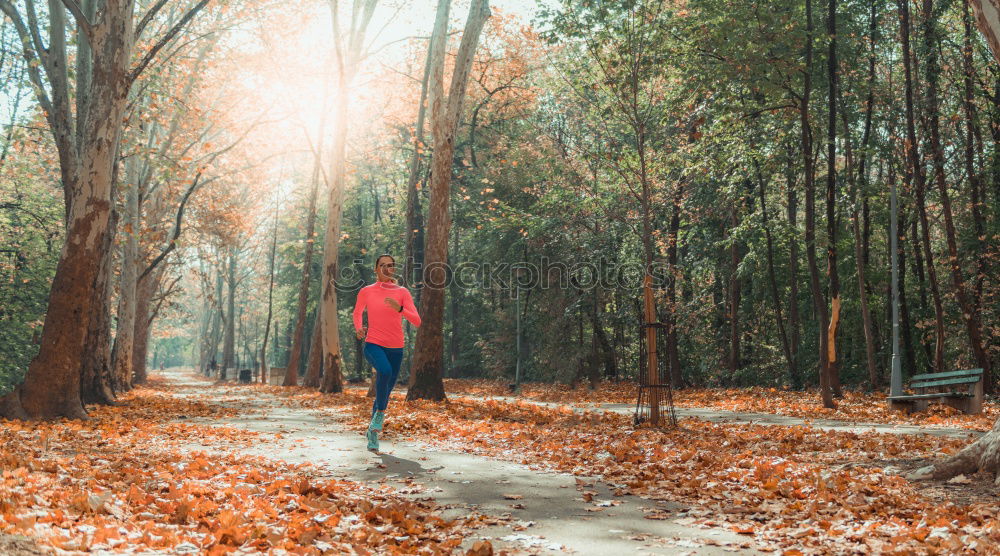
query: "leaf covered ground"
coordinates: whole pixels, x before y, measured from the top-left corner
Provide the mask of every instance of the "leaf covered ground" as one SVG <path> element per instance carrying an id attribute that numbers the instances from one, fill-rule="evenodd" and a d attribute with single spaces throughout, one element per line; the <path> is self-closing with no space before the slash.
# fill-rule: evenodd
<path id="1" fill-rule="evenodd" d="M 273 441 L 268 435 L 226 425 L 226 420 L 242 411 L 253 397 L 269 397 L 282 405 L 316 410 L 336 417 L 343 426 L 360 431 L 368 420 L 371 401 L 359 387 L 332 396 L 308 389 L 261 386 L 214 387 L 212 400 L 175 396 L 168 385 L 157 381 L 128 395 L 122 406 L 93 408 L 90 421 L 49 423 L 3 421 L 0 438 L 0 540 L 27 551 L 37 546 L 72 551 L 161 551 L 207 553 L 288 551 L 294 553 L 456 553 L 475 528 L 491 521 L 475 514 L 456 520 L 445 520 L 433 499 L 406 497 L 388 485 L 331 478 L 320 468 L 240 455 L 241 448 Z M 453 394 L 447 403 L 405 402 L 398 392 L 392 402 L 383 437 L 386 443 L 417 440 L 430 446 L 482 455 L 576 475 L 580 499 L 599 513 L 618 504 L 597 498 L 593 476 L 610 485 L 615 497 L 635 496 L 649 502 L 639 519 L 669 520 L 688 527 L 728 528 L 746 540 L 742 547 L 788 554 L 896 552 L 918 554 L 1000 553 L 1000 509 L 989 477 L 966 477 L 946 483 L 909 483 L 900 474 L 931 458 L 956 452 L 969 440 L 943 436 L 828 431 L 808 426 L 768 426 L 683 419 L 677 429 L 635 428 L 628 415 L 561 407 Z M 503 492 L 506 499 L 530 504 L 531 492 Z M 212 453 L 189 450 L 192 444 L 211 445 Z"/>
<path id="2" fill-rule="evenodd" d="M 740 389 L 732 388 L 690 388 L 673 391 L 675 407 L 711 409 L 740 412 L 755 412 L 811 419 L 826 419 L 842 421 L 951 427 L 982 431 L 990 430 L 1000 415 L 1000 404 L 988 400 L 981 415 L 967 415 L 953 408 L 941 405 L 932 405 L 928 411 L 911 414 L 890 410 L 884 393 L 845 391 L 844 397 L 836 400 L 837 409 L 822 408 L 819 391 L 796 391 L 773 388 L 753 387 Z M 638 386 L 631 382 L 605 382 L 593 391 L 584 386 L 573 388 L 564 384 L 526 383 L 522 385 L 522 397 L 536 401 L 572 404 L 615 403 L 635 404 Z M 446 379 L 446 392 L 487 397 L 503 397 L 512 395 L 508 383 L 503 381 L 484 379 Z"/>
<path id="3" fill-rule="evenodd" d="M 447 403 L 404 402 L 398 394 L 386 423 L 385 437 L 389 442 L 412 439 L 586 477 L 596 476 L 614 486 L 616 494 L 679 502 L 692 509 L 679 513 L 649 508 L 648 519 L 672 519 L 683 525 L 726 526 L 752 540 L 754 548 L 791 553 L 1000 553 L 1000 506 L 986 485 L 992 479 L 976 477 L 940 484 L 910 483 L 899 474 L 922 461 L 957 451 L 969 440 L 937 436 L 826 431 L 808 426 L 771 426 L 713 423 L 685 418 L 676 430 L 635 429 L 627 416 L 603 412 L 578 413 L 569 409 L 453 395 Z M 299 405 L 338 411 L 354 427 L 364 427 L 371 402 L 360 389 L 325 397 L 305 390 L 277 390 Z M 581 484 L 581 497 L 589 491 Z"/>
<path id="4" fill-rule="evenodd" d="M 192 417 L 221 418 L 234 413 L 231 408 L 171 396 L 162 385 L 139 389 L 128 395 L 121 406 L 94 408 L 91 420 L 51 423 L 3 421 L 0 429 L 0 540 L 21 550 L 37 546 L 73 551 L 101 550 L 223 554 L 236 551 L 268 553 L 278 548 L 300 554 L 449 553 L 465 538 L 465 522 L 442 520 L 433 501 L 413 501 L 397 495 L 390 488 L 322 477 L 312 467 L 225 453 L 225 449 L 268 440 L 261 435 L 233 428 L 182 422 Z M 183 449 L 195 439 L 223 449 L 210 454 Z"/>

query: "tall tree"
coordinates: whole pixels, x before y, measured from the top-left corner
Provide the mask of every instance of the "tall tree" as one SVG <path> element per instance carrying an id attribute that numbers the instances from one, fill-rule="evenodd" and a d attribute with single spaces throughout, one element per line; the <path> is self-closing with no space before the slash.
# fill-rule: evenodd
<path id="1" fill-rule="evenodd" d="M 443 330 L 444 318 L 444 295 L 447 278 L 446 268 L 450 222 L 449 210 L 450 198 L 450 186 L 457 129 L 474 56 L 484 24 L 490 15 L 488 0 L 473 0 L 455 62 L 448 95 L 444 95 L 444 73 L 450 0 L 439 0 L 431 43 L 429 90 L 433 144 L 430 187 L 430 205 L 425 242 L 425 276 L 420 305 L 422 324 L 417 333 L 407 399 L 444 399 L 443 374 L 444 352 Z"/>
<path id="2" fill-rule="evenodd" d="M 80 398 L 80 368 L 91 309 L 91 292 L 97 283 L 111 208 L 112 179 L 127 99 L 130 87 L 163 48 L 206 6 L 209 0 L 200 0 L 149 49 L 143 49 L 137 62 L 134 58 L 135 43 L 167 2 L 158 2 L 136 23 L 134 0 L 105 0 L 92 19 L 73 0 L 49 1 L 48 44 L 44 44 L 33 2 L 26 2 L 26 13 L 9 0 L 0 0 L 0 10 L 13 22 L 21 41 L 31 81 L 57 147 L 66 212 L 66 238 L 51 289 L 39 353 L 29 367 L 24 382 L 3 405 L 12 416 L 39 418 L 86 418 Z M 90 59 L 79 67 L 89 70 L 71 80 L 68 64 L 67 7 L 71 10 L 79 42 L 88 44 L 82 53 Z M 75 93 L 77 101 L 74 112 L 71 101 Z"/>
<path id="3" fill-rule="evenodd" d="M 905 105 L 907 160 L 906 182 L 913 185 L 918 220 L 914 222 L 914 228 L 919 222 L 919 247 L 915 246 L 914 250 L 921 249 L 933 300 L 935 317 L 934 321 L 935 343 L 932 365 L 938 372 L 944 371 L 944 345 L 945 341 L 944 322 L 944 311 L 938 284 L 930 238 L 930 227 L 926 199 L 926 176 L 923 162 L 919 153 L 916 132 L 916 117 L 914 107 L 914 72 L 912 67 L 913 55 L 910 45 L 910 31 L 911 19 L 907 0 L 899 0 L 900 27 L 905 80 Z M 919 258 L 917 264 L 918 274 L 921 266 Z"/>
<path id="4" fill-rule="evenodd" d="M 839 76 L 837 58 L 837 0 L 828 0 L 827 28 L 829 39 L 828 64 L 828 80 L 829 84 L 828 97 L 826 217 L 827 221 L 827 271 L 829 279 L 829 293 L 831 306 L 827 326 L 825 347 L 825 354 L 827 379 L 822 396 L 825 408 L 831 406 L 830 394 L 840 394 L 839 364 L 837 356 L 837 334 L 840 317 L 841 297 L 839 275 L 837 264 L 837 221 L 836 214 L 837 192 L 836 143 L 837 113 L 837 93 Z"/>
<path id="5" fill-rule="evenodd" d="M 277 247 L 278 225 L 278 217 L 280 204 L 276 202 L 274 218 L 272 241 L 269 256 L 268 275 L 268 289 L 267 312 L 263 337 L 260 346 L 259 368 L 262 377 L 266 377 L 270 375 L 270 370 L 267 360 L 267 345 L 270 333 L 273 314 L 273 300 L 275 280 L 275 264 Z"/>
<path id="6" fill-rule="evenodd" d="M 341 28 L 340 0 L 329 0 L 335 48 L 336 89 L 333 122 L 330 179 L 327 207 L 327 218 L 321 287 L 323 355 L 324 375 L 319 389 L 324 392 L 333 393 L 343 391 L 343 362 L 340 344 L 338 320 L 336 283 L 338 272 L 339 244 L 341 240 L 341 218 L 346 180 L 346 149 L 348 125 L 348 109 L 351 87 L 365 53 L 365 37 L 378 0 L 359 0 L 352 3 L 350 22 L 346 29 Z"/>
<path id="7" fill-rule="evenodd" d="M 813 40 L 814 27 L 811 0 L 806 0 L 805 10 L 806 28 L 804 83 L 799 105 L 801 136 L 801 152 L 803 159 L 805 190 L 805 242 L 810 290 L 814 309 L 818 317 L 820 342 L 819 373 L 822 400 L 825 408 L 835 407 L 829 376 L 829 350 L 828 341 L 829 311 L 820 285 L 815 233 L 816 229 L 815 182 L 813 135 L 810 119 L 810 101 L 812 90 L 813 52 Z"/>

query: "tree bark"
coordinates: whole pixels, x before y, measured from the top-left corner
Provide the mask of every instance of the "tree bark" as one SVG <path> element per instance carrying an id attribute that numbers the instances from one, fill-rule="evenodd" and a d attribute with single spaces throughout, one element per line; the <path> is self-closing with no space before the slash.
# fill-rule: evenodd
<path id="1" fill-rule="evenodd" d="M 805 247 L 809 277 L 809 284 L 813 306 L 818 318 L 818 326 L 820 333 L 819 374 L 822 398 L 824 407 L 831 408 L 835 406 L 829 381 L 828 362 L 827 330 L 829 318 L 827 306 L 820 285 L 815 239 L 816 218 L 815 201 L 815 172 L 813 162 L 813 145 L 812 130 L 809 120 L 809 102 L 811 95 L 811 77 L 813 61 L 813 33 L 812 4 L 811 0 L 806 0 L 807 39 L 805 49 L 806 64 L 804 78 L 804 89 L 799 109 L 800 113 L 805 189 Z"/>
<path id="2" fill-rule="evenodd" d="M 836 202 L 837 188 L 836 151 L 836 121 L 838 80 L 839 76 L 837 61 L 836 22 L 836 0 L 829 0 L 828 6 L 827 29 L 829 35 L 828 70 L 829 89 L 828 108 L 826 212 L 827 224 L 827 271 L 829 279 L 829 294 L 831 303 L 828 326 L 826 333 L 827 363 L 826 368 L 828 375 L 827 382 L 834 395 L 841 396 L 839 373 L 839 363 L 837 351 L 837 336 L 840 314 L 841 301 L 836 242 L 837 238 Z M 824 394 L 824 406 L 828 407 L 826 399 Z"/>
<path id="3" fill-rule="evenodd" d="M 153 46 L 134 69 L 130 67 L 135 41 L 133 0 L 103 0 L 100 16 L 88 21 L 97 4 L 87 0 L 73 12 L 84 47 L 77 47 L 76 118 L 71 112 L 71 93 L 66 34 L 67 22 L 65 2 L 50 0 L 48 14 L 48 46 L 42 46 L 37 20 L 31 12 L 26 24 L 14 2 L 0 0 L 0 11 L 11 20 L 21 42 L 29 78 L 49 126 L 58 154 L 66 220 L 66 238 L 52 283 L 39 353 L 28 367 L 24 383 L 0 403 L 0 414 L 52 419 L 57 417 L 86 418 L 80 397 L 80 367 L 93 305 L 90 294 L 97 285 L 111 210 L 113 178 L 127 97 L 132 83 L 168 41 L 202 9 L 208 0 L 201 0 L 186 16 Z"/>
<path id="4" fill-rule="evenodd" d="M 133 384 L 144 384 L 147 379 L 147 368 L 148 344 L 152 322 L 156 315 L 152 308 L 153 298 L 159 288 L 165 271 L 165 267 L 160 267 L 138 281 L 136 288 L 136 313 L 131 375 L 125 377 L 127 386 L 131 388 Z"/>
<path id="5" fill-rule="evenodd" d="M 127 189 L 125 193 L 126 201 L 124 236 L 119 287 L 118 323 L 113 352 L 113 375 L 118 377 L 121 385 L 131 384 L 133 373 L 134 335 L 136 328 L 136 305 L 137 267 L 139 263 L 138 238 L 140 228 L 139 221 L 138 179 L 135 159 L 131 158 L 126 163 Z"/>
<path id="6" fill-rule="evenodd" d="M 317 313 L 314 318 L 313 332 L 311 336 L 310 346 L 307 364 L 307 368 L 303 383 L 304 386 L 312 388 L 318 388 L 320 384 L 322 369 L 322 321 L 317 308 Z"/>
<path id="7" fill-rule="evenodd" d="M 880 382 L 875 358 L 876 344 L 869 303 L 866 270 L 868 259 L 867 230 L 862 230 L 861 214 L 859 214 L 859 204 L 863 205 L 863 213 L 867 227 L 867 155 L 872 125 L 875 79 L 875 52 L 873 46 L 869 54 L 869 68 L 868 91 L 865 106 L 863 134 L 861 144 L 862 149 L 859 164 L 855 166 L 850 130 L 848 125 L 846 113 L 842 113 L 847 174 L 851 186 L 853 211 L 851 216 L 854 239 L 854 251 L 860 303 L 862 314 L 862 323 L 866 346 L 866 361 L 869 374 L 869 381 L 871 389 L 877 389 Z M 870 11 L 869 26 L 869 36 L 870 44 L 875 45 L 877 28 L 877 7 L 873 4 Z M 859 203 L 858 198 L 859 193 L 865 201 Z"/>
<path id="8" fill-rule="evenodd" d="M 354 6 L 355 13 L 346 34 L 342 34 L 339 21 L 338 1 L 330 0 L 332 23 L 337 55 L 337 98 L 333 132 L 333 142 L 330 178 L 331 182 L 327 205 L 327 219 L 321 288 L 323 355 L 323 376 L 319 391 L 327 393 L 334 393 L 343 391 L 343 362 L 339 334 L 336 285 L 343 202 L 346 179 L 346 153 L 348 105 L 349 92 L 363 54 L 365 35 L 376 5 L 377 0 L 364 0 L 362 7 Z"/>
<path id="9" fill-rule="evenodd" d="M 727 289 L 727 314 L 729 322 L 729 345 L 728 362 L 729 380 L 733 381 L 741 367 L 742 359 L 740 345 L 741 332 L 739 311 L 741 302 L 742 284 L 738 274 L 738 269 L 741 258 L 737 241 L 730 232 L 738 226 L 739 220 L 736 207 L 740 203 L 734 203 L 734 207 L 730 215 L 730 230 L 727 234 L 730 243 L 729 250 L 729 281 Z"/>
<path id="10" fill-rule="evenodd" d="M 206 376 L 211 376 L 212 373 L 218 373 L 218 366 L 219 344 L 221 336 L 224 317 L 222 309 L 222 300 L 224 280 L 222 267 L 213 265 L 215 274 L 215 292 L 212 302 L 211 313 L 211 328 L 209 337 L 207 350 L 210 363 L 206 369 Z M 213 376 L 210 378 L 217 378 L 217 376 Z"/>
<path id="11" fill-rule="evenodd" d="M 230 248 L 228 255 L 228 267 L 225 280 L 227 289 L 226 308 L 224 320 L 223 361 L 221 366 L 219 379 L 225 381 L 228 377 L 228 370 L 235 367 L 235 339 L 236 325 L 235 302 L 237 282 L 236 277 L 236 255 L 235 248 Z"/>
<path id="12" fill-rule="evenodd" d="M 433 50 L 429 84 L 429 94 L 434 147 L 432 163 L 430 208 L 425 243 L 425 279 L 420 301 L 422 325 L 418 327 L 407 400 L 426 399 L 441 400 L 445 398 L 442 369 L 444 356 L 443 335 L 444 289 L 447 282 L 446 266 L 450 223 L 449 208 L 451 174 L 454 150 L 454 140 L 474 56 L 482 29 L 490 13 L 487 0 L 473 0 L 455 63 L 449 94 L 444 96 L 444 68 L 448 18 L 450 0 L 439 0 L 433 35 L 431 41 Z"/>
<path id="13" fill-rule="evenodd" d="M 997 0 L 970 0 L 975 14 L 977 27 L 983 35 L 993 54 L 996 60 L 1000 62 L 1000 2 Z"/>
<path id="14" fill-rule="evenodd" d="M 431 58 L 433 51 L 433 43 L 429 42 L 422 83 L 413 142 L 413 151 L 410 164 L 407 189 L 406 230 L 406 246 L 404 264 L 403 285 L 407 287 L 418 286 L 417 273 L 422 266 L 423 258 L 418 251 L 423 243 L 423 224 L 422 213 L 417 185 L 420 179 L 423 154 L 426 149 L 424 132 L 429 78 L 431 66 Z M 415 299 L 416 303 L 420 301 L 418 289 Z M 403 323 L 409 330 L 409 321 Z"/>
<path id="15" fill-rule="evenodd" d="M 768 277 L 778 332 L 789 373 L 790 381 L 795 382 L 796 371 L 792 357 L 788 336 L 786 332 L 774 263 L 774 253 L 773 240 L 769 223 L 766 202 L 766 187 L 767 183 L 760 170 L 759 162 L 754 160 L 755 173 L 758 181 L 758 192 L 761 205 L 761 221 L 765 234 Z"/>
<path id="16" fill-rule="evenodd" d="M 983 313 L 984 283 L 988 273 L 988 250 L 983 212 L 985 201 L 985 191 L 982 171 L 977 167 L 976 154 L 978 149 L 981 158 L 982 138 L 978 123 L 978 113 L 974 100 L 974 83 L 978 78 L 973 60 L 972 22 L 970 17 L 968 3 L 963 3 L 964 40 L 963 45 L 963 110 L 965 118 L 966 135 L 965 140 L 965 165 L 970 187 L 970 200 L 977 253 L 976 275 L 974 279 L 973 298 L 977 313 Z M 993 386 L 993 379 L 986 382 L 988 389 Z"/>
<path id="17" fill-rule="evenodd" d="M 259 370 L 262 377 L 267 377 L 271 371 L 267 362 L 267 345 L 270 334 L 273 315 L 273 299 L 275 276 L 275 266 L 278 224 L 279 203 L 276 202 L 274 218 L 274 224 L 271 249 L 269 259 L 269 283 L 267 313 L 263 338 L 260 345 L 260 361 Z M 297 368 L 292 371 L 296 380 L 298 375 Z M 288 374 L 286 369 L 286 380 Z"/>
<path id="18" fill-rule="evenodd" d="M 912 334 L 913 327 L 906 290 L 906 260 L 905 245 L 907 225 L 906 221 L 908 214 L 904 207 L 900 209 L 898 233 L 899 237 L 897 242 L 898 252 L 890 256 L 898 256 L 899 278 L 898 291 L 901 317 L 900 330 L 903 341 L 903 351 L 904 361 L 910 374 L 917 374 L 916 354 Z M 892 172 L 889 180 L 896 180 L 897 176 Z"/>
<path id="19" fill-rule="evenodd" d="M 320 156 L 323 151 L 323 134 L 321 134 L 314 157 L 314 164 L 311 178 L 312 186 L 310 193 L 306 229 L 306 235 L 303 260 L 302 275 L 299 292 L 295 327 L 283 385 L 288 386 L 296 385 L 301 362 L 301 354 L 303 350 L 304 332 L 310 286 L 312 263 L 315 245 L 315 239 L 316 207 L 319 189 L 322 161 Z M 321 129 L 326 127 L 321 124 Z"/>
<path id="20" fill-rule="evenodd" d="M 789 330 L 790 378 L 793 389 L 802 389 L 803 383 L 799 365 L 800 326 L 798 278 L 799 272 L 799 246 L 797 232 L 789 238 L 789 319 Z M 787 219 L 790 230 L 798 231 L 798 202 L 796 188 L 789 171 L 789 178 L 787 182 Z"/>
<path id="21" fill-rule="evenodd" d="M 986 434 L 954 455 L 918 470 L 908 476 L 910 480 L 933 479 L 947 479 L 962 474 L 970 475 L 979 472 L 987 472 L 993 474 L 995 479 L 995 486 L 1000 487 L 1000 419 L 998 419 L 993 428 Z"/>
<path id="22" fill-rule="evenodd" d="M 322 327 L 323 365 L 324 372 L 319 390 L 325 393 L 340 393 L 343 389 L 343 375 L 337 306 L 337 291 L 335 282 L 338 274 L 338 262 L 344 189 L 346 176 L 345 159 L 347 110 L 346 101 L 338 104 L 333 147 L 333 176 L 327 205 L 328 210 L 321 290 L 321 303 L 323 307 L 320 313 L 323 323 Z M 341 98 L 346 98 L 346 87 L 343 87 Z"/>
<path id="23" fill-rule="evenodd" d="M 93 308 L 90 319 L 81 368 L 81 399 L 84 404 L 93 403 L 110 405 L 116 403 L 113 390 L 112 371 L 113 354 L 111 350 L 111 313 L 110 302 L 112 294 L 111 280 L 114 252 L 111 246 L 117 219 L 117 211 L 112 211 L 109 224 L 109 233 L 105 235 L 105 246 L 97 283 L 92 293 L 93 297 L 91 301 Z"/>

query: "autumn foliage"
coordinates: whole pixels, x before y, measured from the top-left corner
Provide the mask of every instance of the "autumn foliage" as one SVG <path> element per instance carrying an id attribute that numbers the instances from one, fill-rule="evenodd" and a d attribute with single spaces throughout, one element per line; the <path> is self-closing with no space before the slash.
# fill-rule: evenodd
<path id="1" fill-rule="evenodd" d="M 988 551 L 1000 541 L 995 504 L 990 496 L 972 495 L 956 501 L 942 487 L 917 487 L 899 475 L 914 462 L 956 452 L 968 441 L 954 437 L 826 431 L 808 426 L 777 426 L 715 423 L 685 418 L 676 430 L 633 428 L 630 416 L 603 412 L 575 411 L 569 406 L 545 407 L 532 403 L 452 396 L 447 403 L 393 401 L 400 408 L 386 424 L 385 437 L 390 441 L 421 440 L 443 449 L 456 449 L 518 462 L 536 468 L 571 473 L 583 478 L 598 477 L 613 487 L 616 496 L 634 495 L 651 500 L 670 500 L 694 507 L 680 514 L 649 507 L 647 519 L 672 519 L 684 525 L 727 527 L 753 541 L 753 547 L 794 553 L 849 552 L 922 552 Z M 320 397 L 303 390 L 284 393 L 300 406 L 331 410 L 347 419 L 352 427 L 362 427 L 367 421 L 371 403 L 362 390 L 350 390 L 336 397 Z M 963 477 L 951 485 L 968 484 L 971 480 Z M 586 499 L 587 491 L 582 478 L 580 489 Z"/>
<path id="2" fill-rule="evenodd" d="M 107 550 L 145 550 L 221 554 L 241 549 L 265 552 L 281 548 L 299 554 L 386 553 L 408 554 L 419 549 L 434 553 L 447 553 L 462 541 L 462 522 L 447 521 L 436 515 L 434 502 L 415 502 L 403 498 L 388 488 L 329 478 L 307 465 L 293 465 L 271 459 L 247 457 L 223 450 L 266 441 L 260 434 L 204 423 L 204 419 L 232 415 L 233 409 L 182 398 L 164 392 L 141 388 L 128 396 L 125 407 L 106 407 L 92 413 L 90 422 L 45 423 L 4 421 L 0 430 L 0 533 L 28 535 L 49 546 L 72 551 Z M 211 451 L 194 451 L 192 445 L 212 444 Z M 185 422 L 200 417 L 202 424 Z"/>

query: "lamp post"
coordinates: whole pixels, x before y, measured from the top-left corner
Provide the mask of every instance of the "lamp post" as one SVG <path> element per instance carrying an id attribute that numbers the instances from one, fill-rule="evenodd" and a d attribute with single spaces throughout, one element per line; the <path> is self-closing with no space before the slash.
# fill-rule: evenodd
<path id="1" fill-rule="evenodd" d="M 519 264 L 516 268 L 514 276 L 515 298 L 515 307 L 516 313 L 515 317 L 516 327 L 516 352 L 515 381 L 513 387 L 513 393 L 520 396 L 521 390 L 521 377 L 522 361 L 521 338 L 521 328 L 520 287 L 520 280 L 523 269 Z M 526 237 L 521 237 L 514 243 L 521 243 L 524 248 L 524 257 L 526 260 L 526 245 L 523 243 Z"/>
<path id="2" fill-rule="evenodd" d="M 521 336 L 520 301 L 519 292 L 520 290 L 519 281 L 515 281 L 516 316 L 516 362 L 514 395 L 520 395 L 521 391 L 520 377 L 521 373 Z"/>

